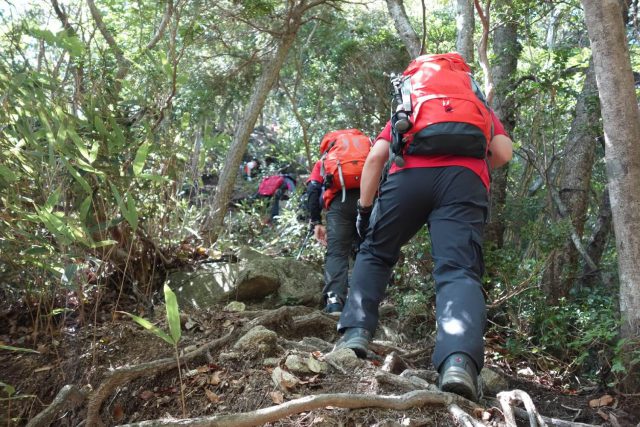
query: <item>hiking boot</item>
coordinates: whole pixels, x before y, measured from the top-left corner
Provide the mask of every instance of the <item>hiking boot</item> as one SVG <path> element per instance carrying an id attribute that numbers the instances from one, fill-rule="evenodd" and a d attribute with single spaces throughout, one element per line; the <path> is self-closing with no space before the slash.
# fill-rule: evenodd
<path id="1" fill-rule="evenodd" d="M 445 361 L 440 368 L 439 383 L 439 388 L 443 391 L 457 394 L 475 402 L 477 401 L 478 397 L 477 391 L 478 377 L 477 369 L 475 363 L 470 357 L 463 353 L 452 353 Z"/>
<path id="2" fill-rule="evenodd" d="M 326 305 L 326 306 L 323 310 L 323 312 L 329 314 L 329 315 L 338 317 L 340 316 L 343 309 L 343 305 L 339 303 L 330 303 Z"/>
<path id="3" fill-rule="evenodd" d="M 340 297 L 338 297 L 334 292 L 329 292 L 326 296 L 326 305 L 323 311 L 328 314 L 334 316 L 340 316 L 343 309 L 344 305 Z"/>
<path id="4" fill-rule="evenodd" d="M 346 328 L 345 332 L 335 345 L 333 351 L 336 351 L 345 348 L 352 349 L 359 358 L 366 358 L 368 346 L 371 339 L 371 333 L 367 330 L 363 328 Z"/>

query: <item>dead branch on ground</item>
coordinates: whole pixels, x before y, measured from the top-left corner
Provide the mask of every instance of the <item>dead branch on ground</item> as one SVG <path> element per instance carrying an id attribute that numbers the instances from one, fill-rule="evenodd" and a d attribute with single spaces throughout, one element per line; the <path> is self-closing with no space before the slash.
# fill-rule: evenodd
<path id="1" fill-rule="evenodd" d="M 128 424 L 120 427 L 196 426 L 201 427 L 247 427 L 261 425 L 279 420 L 298 413 L 324 408 L 328 406 L 339 408 L 355 409 L 366 408 L 379 408 L 397 410 L 406 410 L 412 408 L 425 406 L 440 407 L 450 407 L 454 402 L 455 398 L 450 394 L 421 390 L 411 392 L 401 395 L 384 396 L 346 393 L 324 394 L 303 397 L 279 405 L 239 414 L 222 415 L 179 420 L 168 420 L 164 419 L 144 421 L 139 423 Z"/>
<path id="2" fill-rule="evenodd" d="M 65 385 L 58 393 L 50 405 L 29 421 L 26 427 L 45 427 L 50 425 L 60 412 L 76 408 L 78 406 L 84 402 L 87 396 L 87 392 L 73 385 Z"/>

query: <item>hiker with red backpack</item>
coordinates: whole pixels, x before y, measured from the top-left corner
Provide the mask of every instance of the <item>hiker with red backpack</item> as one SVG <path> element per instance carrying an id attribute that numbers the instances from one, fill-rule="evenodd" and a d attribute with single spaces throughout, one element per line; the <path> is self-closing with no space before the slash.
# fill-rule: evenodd
<path id="1" fill-rule="evenodd" d="M 439 373 L 440 390 L 456 393 L 472 400 L 478 400 L 477 377 L 484 363 L 483 338 L 486 320 L 486 307 L 481 283 L 484 267 L 482 255 L 483 231 L 488 219 L 489 207 L 490 169 L 502 166 L 512 158 L 512 142 L 470 75 L 470 68 L 458 53 L 439 55 L 423 55 L 413 60 L 396 83 L 398 109 L 377 138 L 363 169 L 357 220 L 358 233 L 365 238 L 357 257 L 352 274 L 349 295 L 338 325 L 341 336 L 334 349 L 350 348 L 360 357 L 366 357 L 368 344 L 375 332 L 378 321 L 378 307 L 385 294 L 386 286 L 401 249 L 426 223 L 430 234 L 434 264 L 433 276 L 435 281 L 437 332 L 432 361 Z M 378 190 L 379 181 L 389 158 L 392 162 L 387 178 Z"/>
<path id="2" fill-rule="evenodd" d="M 315 164 L 307 183 L 308 205 L 311 224 L 316 239 L 327 248 L 325 258 L 324 279 L 325 285 L 323 291 L 325 306 L 324 311 L 332 315 L 340 315 L 347 296 L 349 265 L 349 260 L 353 246 L 359 244 L 359 238 L 355 228 L 356 204 L 360 194 L 360 184 L 362 169 L 371 148 L 371 139 L 355 128 L 328 132 L 323 138 L 320 145 L 321 159 Z M 322 223 L 321 211 L 326 210 L 326 228 Z"/>
<path id="3" fill-rule="evenodd" d="M 260 182 L 256 197 L 271 198 L 270 216 L 265 220 L 265 224 L 273 224 L 273 223 L 280 212 L 280 201 L 288 198 L 288 193 L 295 193 L 296 184 L 296 180 L 291 176 L 287 174 L 278 174 L 265 177 Z"/>

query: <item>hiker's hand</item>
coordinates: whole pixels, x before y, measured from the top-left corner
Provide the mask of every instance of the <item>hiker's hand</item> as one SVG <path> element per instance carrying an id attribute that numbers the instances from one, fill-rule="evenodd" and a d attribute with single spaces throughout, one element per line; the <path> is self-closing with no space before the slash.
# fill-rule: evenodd
<path id="1" fill-rule="evenodd" d="M 317 224 L 314 229 L 314 236 L 317 241 L 324 246 L 328 245 L 327 244 L 326 235 L 326 227 L 320 224 Z"/>
<path id="2" fill-rule="evenodd" d="M 364 207 L 360 204 L 360 200 L 358 200 L 357 205 L 357 213 L 356 226 L 357 232 L 361 240 L 365 239 L 369 223 L 372 210 L 372 206 Z"/>

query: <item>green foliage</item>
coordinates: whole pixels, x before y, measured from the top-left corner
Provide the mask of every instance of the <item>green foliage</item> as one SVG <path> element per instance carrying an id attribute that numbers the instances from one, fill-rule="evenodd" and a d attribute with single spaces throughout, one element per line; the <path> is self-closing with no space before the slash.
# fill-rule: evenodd
<path id="1" fill-rule="evenodd" d="M 39 352 L 35 350 L 26 348 L 17 347 L 4 345 L 0 345 L 0 350 L 4 350 L 22 352 L 34 353 L 38 354 Z"/>
<path id="2" fill-rule="evenodd" d="M 15 393 L 16 392 L 15 387 L 12 386 L 3 382 L 0 382 L 0 387 L 2 387 L 4 391 L 8 398 L 11 398 Z"/>
<path id="3" fill-rule="evenodd" d="M 181 331 L 179 311 L 176 297 L 174 292 L 165 283 L 164 288 L 166 316 L 169 326 L 169 335 L 164 331 L 145 319 L 130 313 L 122 312 L 130 317 L 141 326 L 156 336 L 173 346 L 177 345 L 181 337 Z"/>
<path id="4" fill-rule="evenodd" d="M 75 20 L 87 10 L 80 0 L 64 2 L 72 29 L 64 29 L 47 2 L 31 2 L 27 8 L 0 7 L 0 281 L 20 293 L 78 292 L 83 301 L 114 283 L 123 284 L 125 294 L 134 283 L 150 295 L 162 286 L 157 271 L 178 258 L 171 252 L 185 240 L 198 241 L 205 232 L 212 191 L 202 192 L 201 174 L 221 173 L 238 121 L 242 117 L 256 81 L 273 48 L 286 5 L 272 0 L 232 0 L 185 2 L 153 49 L 146 48 L 160 21 L 166 2 L 105 0 L 100 5 L 106 26 L 131 65 L 121 80 L 116 57 L 91 20 Z M 518 70 L 506 84 L 508 107 L 515 112 L 516 157 L 510 166 L 506 208 L 497 218 L 507 226 L 503 246 L 485 249 L 487 301 L 503 301 L 489 313 L 496 332 L 505 335 L 508 358 L 556 357 L 574 370 L 594 373 L 608 363 L 615 379 L 623 374 L 624 343 L 617 342 L 617 301 L 605 286 L 575 292 L 557 305 L 549 305 L 541 289 L 550 254 L 566 245 L 570 222 L 560 219 L 549 195 L 549 185 L 556 185 L 566 168 L 567 138 L 590 55 L 579 1 L 543 2 L 520 0 L 495 2 L 492 11 L 492 29 L 506 23 L 518 23 Z M 342 4 L 340 9 L 325 4 L 307 16 L 258 122 L 274 136 L 267 143 L 251 139 L 247 155 L 275 161 L 262 171 L 265 175 L 286 167 L 302 174 L 307 168 L 307 144 L 314 161 L 321 135 L 336 128 L 357 127 L 374 137 L 390 117 L 389 83 L 385 73 L 403 71 L 410 59 L 382 2 L 367 4 Z M 274 227 L 263 224 L 269 208 L 268 199 L 245 200 L 256 191 L 258 181 L 237 183 L 234 196 L 238 201 L 226 219 L 227 229 L 215 246 L 216 251 L 236 250 L 243 244 L 276 255 L 297 256 L 308 227 L 297 220 L 297 195 L 286 202 Z M 402 321 L 418 330 L 431 323 L 434 289 L 428 233 L 423 229 L 403 250 L 389 287 L 389 301 L 396 305 Z M 450 1 L 429 3 L 425 52 L 443 52 L 455 49 L 455 19 Z M 607 180 L 602 145 L 597 143 L 588 216 L 582 241 L 586 244 L 597 222 L 598 204 Z M 178 310 L 172 290 L 164 288 L 169 330 L 164 331 L 138 316 L 129 315 L 143 327 L 175 347 L 180 337 Z M 600 262 L 601 271 L 616 283 L 616 252 L 611 238 Z M 301 258 L 321 265 L 325 249 L 310 238 Z M 98 283 L 88 281 L 82 273 L 88 265 L 96 265 Z M 422 24 L 416 1 L 411 25 L 420 32 Z M 632 45 L 632 64 L 640 64 L 639 47 Z M 501 58 L 490 51 L 491 65 L 501 65 Z M 51 316 L 68 307 L 43 310 Z"/>

